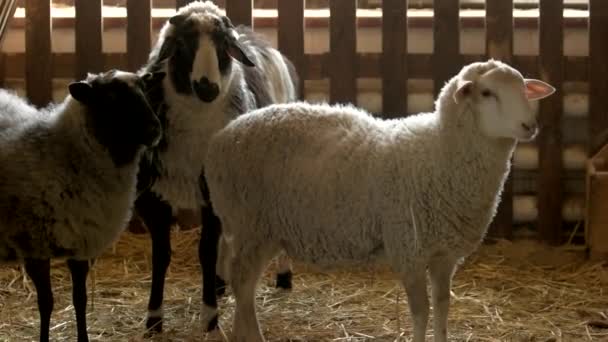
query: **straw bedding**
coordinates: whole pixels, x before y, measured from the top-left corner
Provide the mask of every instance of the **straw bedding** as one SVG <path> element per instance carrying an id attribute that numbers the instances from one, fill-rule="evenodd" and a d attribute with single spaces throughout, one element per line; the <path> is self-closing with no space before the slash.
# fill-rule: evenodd
<path id="1" fill-rule="evenodd" d="M 531 241 L 500 242 L 483 246 L 457 271 L 454 282 L 449 319 L 451 339 L 455 341 L 593 341 L 608 340 L 608 282 L 608 272 L 602 263 L 585 261 L 582 249 L 545 247 Z M 403 290 L 386 267 L 380 266 L 321 273 L 296 263 L 293 292 L 281 293 L 272 287 L 272 265 L 260 284 L 257 301 L 260 321 L 268 341 L 409 341 L 412 328 Z M 88 323 L 91 340 L 104 341 L 142 341 L 151 270 L 149 236 L 125 233 L 112 250 L 108 250 L 94 265 L 89 281 Z M 198 229 L 173 232 L 173 259 L 168 273 L 165 294 L 165 333 L 154 338 L 155 341 L 186 341 L 223 340 L 230 331 L 234 300 L 230 294 L 222 300 L 221 332 L 208 335 L 201 333 L 198 317 L 200 304 L 200 274 L 196 250 Z M 18 266 L 0 268 L 0 341 L 36 340 L 38 335 L 38 318 L 35 292 L 31 283 Z M 69 274 L 63 262 L 54 262 L 52 276 L 56 301 L 51 323 L 51 339 L 56 340 L 74 340 L 76 335 Z"/>

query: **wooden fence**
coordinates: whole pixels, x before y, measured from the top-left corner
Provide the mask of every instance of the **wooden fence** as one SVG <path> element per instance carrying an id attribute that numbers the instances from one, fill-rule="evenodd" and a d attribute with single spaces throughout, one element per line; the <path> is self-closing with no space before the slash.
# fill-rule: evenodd
<path id="1" fill-rule="evenodd" d="M 303 80 L 315 80 L 328 78 L 330 82 L 329 98 L 331 102 L 356 102 L 357 92 L 356 79 L 362 77 L 382 78 L 383 116 L 393 117 L 406 112 L 408 79 L 433 79 L 435 94 L 445 81 L 457 72 L 463 64 L 492 57 L 509 62 L 528 76 L 540 78 L 556 86 L 557 94 L 541 102 L 539 111 L 542 130 L 536 141 L 539 151 L 538 180 L 538 216 L 537 225 L 540 238 L 550 243 L 558 243 L 562 235 L 562 196 L 564 192 L 562 154 L 563 83 L 567 81 L 589 82 L 589 136 L 593 138 L 608 127 L 608 0 L 589 0 L 589 56 L 564 56 L 564 2 L 556 0 L 540 0 L 538 27 L 540 40 L 538 57 L 513 55 L 514 28 L 513 0 L 486 0 L 486 55 L 464 55 L 460 53 L 460 35 L 459 0 L 435 0 L 433 28 L 433 54 L 415 54 L 407 52 L 408 0 L 382 0 L 382 53 L 357 53 L 357 0 L 330 0 L 329 36 L 330 51 L 322 54 L 306 54 L 304 48 L 305 19 L 304 14 L 305 0 L 278 0 L 278 48 L 293 61 Z M 8 77 L 25 77 L 27 94 L 33 103 L 43 105 L 51 101 L 52 91 L 51 82 L 54 77 L 83 78 L 86 72 L 95 72 L 112 67 L 135 70 L 145 62 L 151 46 L 149 37 L 152 29 L 151 0 L 127 0 L 127 53 L 106 53 L 102 51 L 102 0 L 75 0 L 75 53 L 52 53 L 50 4 L 49 0 L 25 0 L 26 12 L 25 26 L 26 38 L 25 66 L 22 54 L 6 55 L 2 68 Z M 491 229 L 491 235 L 509 238 L 512 233 L 512 182 L 508 180 L 498 214 Z M 251 0 L 225 0 L 227 14 L 235 24 L 253 25 Z M 596 151 L 599 143 L 591 138 L 588 151 Z M 190 1 L 176 0 L 176 8 Z"/>

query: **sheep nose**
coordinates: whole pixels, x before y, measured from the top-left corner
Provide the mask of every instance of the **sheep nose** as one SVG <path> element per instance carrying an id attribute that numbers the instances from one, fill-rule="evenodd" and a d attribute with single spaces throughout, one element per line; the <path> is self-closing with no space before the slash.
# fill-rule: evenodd
<path id="1" fill-rule="evenodd" d="M 523 129 L 530 132 L 538 130 L 537 129 L 537 123 L 535 122 L 531 122 L 533 123 L 522 123 L 521 125 Z"/>
<path id="2" fill-rule="evenodd" d="M 207 102 L 211 102 L 216 99 L 219 94 L 219 86 L 215 83 L 210 82 L 207 77 L 203 77 L 198 81 L 193 81 L 193 87 L 196 94 L 202 101 Z"/>

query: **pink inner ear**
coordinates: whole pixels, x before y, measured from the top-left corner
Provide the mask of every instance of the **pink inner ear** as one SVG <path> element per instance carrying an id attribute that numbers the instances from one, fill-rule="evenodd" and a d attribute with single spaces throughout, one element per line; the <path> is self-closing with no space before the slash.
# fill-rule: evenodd
<path id="1" fill-rule="evenodd" d="M 534 79 L 525 79 L 525 87 L 526 87 L 525 91 L 526 97 L 530 100 L 536 100 L 541 99 L 550 95 L 555 92 L 555 88 L 548 84 L 542 81 Z"/>

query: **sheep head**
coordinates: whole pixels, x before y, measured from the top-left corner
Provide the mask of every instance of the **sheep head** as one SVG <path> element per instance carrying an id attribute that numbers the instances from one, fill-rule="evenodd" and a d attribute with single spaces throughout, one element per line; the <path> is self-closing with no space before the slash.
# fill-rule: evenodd
<path id="1" fill-rule="evenodd" d="M 530 102 L 542 99 L 554 93 L 556 89 L 547 83 L 536 79 L 524 78 L 519 71 L 504 63 L 493 60 L 485 62 L 475 63 L 465 66 L 455 79 L 456 85 L 452 100 L 457 104 L 467 106 L 475 116 L 479 128 L 487 137 L 502 138 L 512 138 L 518 140 L 531 140 L 536 136 L 538 129 L 536 114 Z"/>

